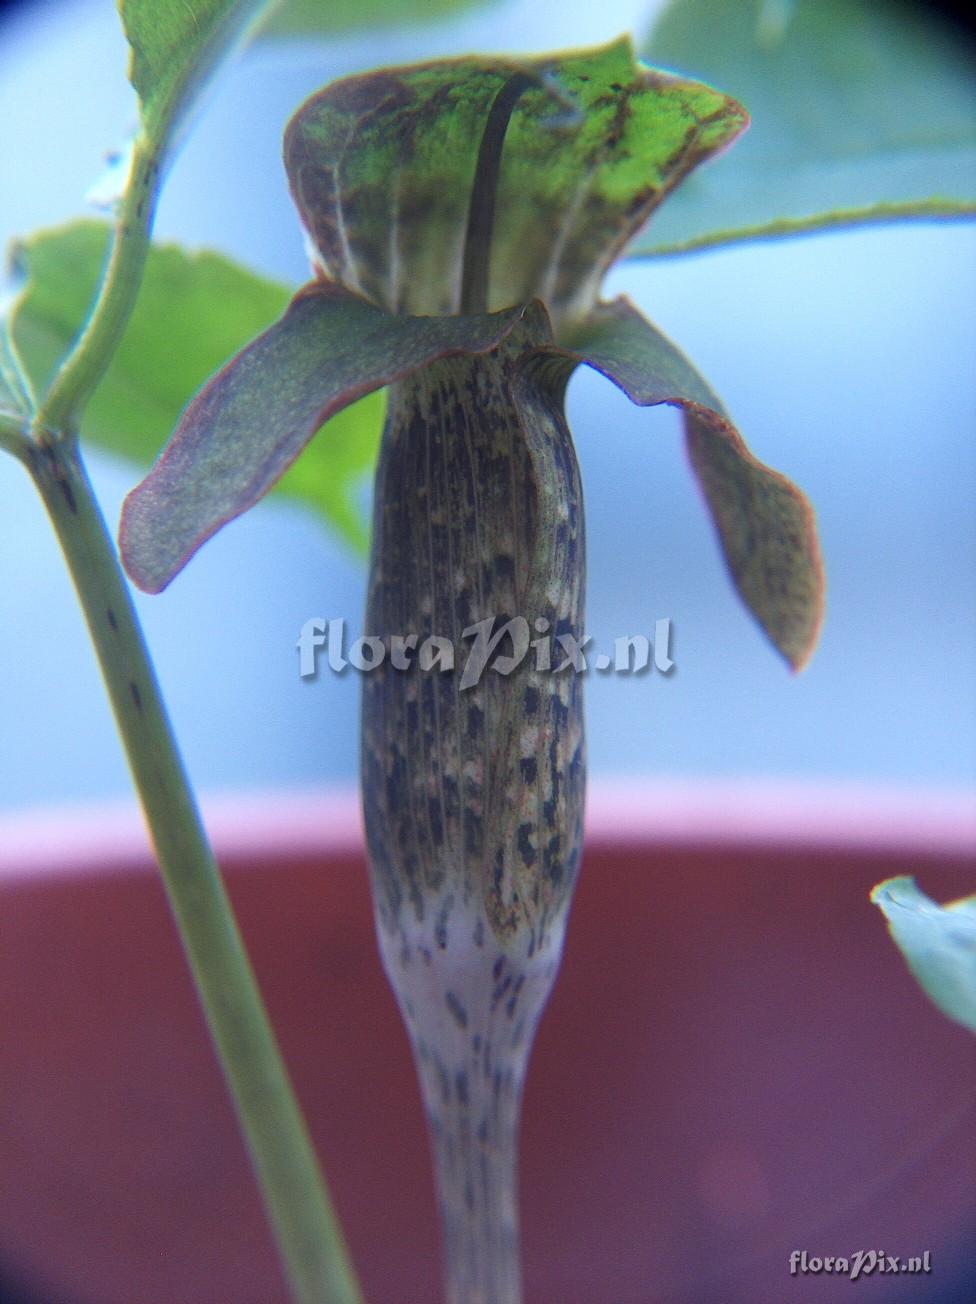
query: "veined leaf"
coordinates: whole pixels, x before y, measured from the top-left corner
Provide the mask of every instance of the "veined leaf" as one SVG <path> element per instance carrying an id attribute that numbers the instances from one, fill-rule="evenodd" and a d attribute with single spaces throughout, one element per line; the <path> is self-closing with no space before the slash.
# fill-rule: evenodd
<path id="1" fill-rule="evenodd" d="M 13 424 L 21 425 L 34 411 L 34 401 L 29 382 L 24 372 L 22 361 L 19 357 L 11 333 L 11 316 L 17 300 L 13 292 L 0 293 L 0 415 L 10 419 Z M 11 279 L 20 279 L 23 270 L 16 266 L 15 260 L 11 259 Z"/>
<path id="2" fill-rule="evenodd" d="M 899 876 L 878 884 L 871 893 L 871 900 L 883 911 L 891 934 L 913 975 L 938 1008 L 951 1019 L 976 1032 L 976 895 L 942 907 L 922 893 L 911 876 Z"/>
<path id="3" fill-rule="evenodd" d="M 261 27 L 260 37 L 279 38 L 325 38 L 338 33 L 372 27 L 425 23 L 450 17 L 476 7 L 487 0 L 334 0 L 331 4 L 320 0 L 283 0 L 273 7 Z"/>
<path id="4" fill-rule="evenodd" d="M 715 83 L 744 102 L 753 124 L 730 156 L 716 160 L 685 181 L 629 249 L 630 257 L 674 253 L 750 238 L 785 235 L 833 226 L 910 217 L 950 217 L 976 214 L 976 77 L 972 49 L 937 18 L 898 0 L 740 0 L 672 0 L 652 31 L 643 52 L 650 61 Z"/>
<path id="5" fill-rule="evenodd" d="M 120 13 L 131 52 L 129 78 L 139 98 L 143 131 L 159 161 L 192 100 L 216 66 L 244 33 L 249 23 L 263 8 L 264 0 L 120 0 Z"/>
<path id="6" fill-rule="evenodd" d="M 81 431 L 86 442 L 130 459 L 143 468 L 152 462 L 177 423 L 187 401 L 219 366 L 283 312 L 291 296 L 288 288 L 258 276 L 222 256 L 208 252 L 190 253 L 174 245 L 151 248 L 141 294 L 119 349 L 85 412 Z M 16 251 L 29 278 L 11 320 L 15 338 L 36 388 L 41 391 L 83 322 L 100 275 L 110 231 L 104 223 L 89 221 L 31 235 Z M 375 460 L 384 407 L 382 395 L 372 394 L 333 418 L 327 440 L 315 441 L 298 467 L 279 483 L 279 493 L 309 504 L 358 549 L 365 548 L 366 528 L 355 498 L 363 477 Z"/>
<path id="7" fill-rule="evenodd" d="M 0 315 L 0 416 L 12 418 L 19 422 L 30 416 L 32 409 L 31 399 L 19 370 L 18 362 L 11 345 L 11 341 L 7 321 Z"/>
<path id="8" fill-rule="evenodd" d="M 97 183 L 103 200 L 117 199 L 116 234 L 103 279 L 85 319 L 87 325 L 40 404 L 39 420 L 59 438 L 68 437 L 79 427 L 79 417 L 103 375 L 135 304 L 146 262 L 157 199 L 175 130 L 207 75 L 242 32 L 258 6 L 257 0 L 119 0 L 120 13 L 131 53 L 129 75 L 138 98 L 141 125 L 126 153 L 126 163 L 113 168 L 111 180 Z"/>

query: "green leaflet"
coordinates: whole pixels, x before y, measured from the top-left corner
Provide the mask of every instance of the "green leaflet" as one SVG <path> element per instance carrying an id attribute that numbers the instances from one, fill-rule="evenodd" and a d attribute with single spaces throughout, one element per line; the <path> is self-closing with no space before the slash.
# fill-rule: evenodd
<path id="1" fill-rule="evenodd" d="M 152 461 L 188 398 L 225 359 L 282 311 L 289 299 L 288 289 L 258 277 L 215 253 L 188 253 L 174 245 L 152 247 L 139 300 L 118 350 L 84 417 L 83 432 L 91 442 L 140 462 Z M 13 331 L 37 388 L 42 390 L 84 321 L 102 272 L 111 229 L 99 221 L 77 221 L 62 227 L 38 232 L 13 246 L 12 253 L 26 275 L 26 286 L 13 314 Z"/>
<path id="2" fill-rule="evenodd" d="M 176 128 L 204 82 L 231 47 L 242 37 L 249 22 L 263 7 L 263 0 L 120 0 L 120 13 L 131 53 L 129 78 L 140 100 L 140 114 L 144 133 L 158 160 L 164 153 Z"/>
<path id="3" fill-rule="evenodd" d="M 6 313 L 0 309 L 0 416 L 13 419 L 13 423 L 19 424 L 30 417 L 33 407 L 32 400 L 20 368 L 19 361 L 12 345 Z"/>
<path id="4" fill-rule="evenodd" d="M 333 0 L 328 5 L 319 0 L 282 0 L 271 9 L 261 27 L 260 36 L 264 38 L 326 38 L 338 33 L 374 27 L 425 23 L 448 18 L 476 7 L 485 0 Z"/>
<path id="5" fill-rule="evenodd" d="M 393 312 L 440 315 L 458 312 L 462 250 L 479 142 L 490 107 L 503 84 L 520 68 L 539 76 L 540 86 L 521 95 L 507 132 L 498 189 L 488 299 L 489 311 L 541 297 L 557 327 L 591 307 L 608 264 L 673 187 L 697 164 L 730 142 L 747 121 L 741 106 L 716 90 L 640 67 L 626 38 L 597 50 L 523 62 L 473 58 L 384 71 L 338 81 L 305 102 L 285 133 L 285 161 L 294 197 L 327 275 Z"/>
<path id="6" fill-rule="evenodd" d="M 801 669 L 814 649 L 823 615 L 823 570 L 812 509 L 803 494 L 787 479 L 753 457 L 712 391 L 683 355 L 624 298 L 600 304 L 563 342 L 573 355 L 605 374 L 638 405 L 672 404 L 683 408 L 688 454 L 710 511 L 731 577 L 742 598 L 773 643 L 794 669 Z"/>
<path id="7" fill-rule="evenodd" d="M 126 162 L 112 166 L 112 186 L 100 183 L 101 197 L 118 199 L 115 236 L 98 294 L 82 319 L 84 323 L 73 348 L 40 403 L 37 420 L 56 439 L 73 439 L 79 426 L 79 418 L 109 364 L 136 302 L 150 247 L 150 236 L 162 177 L 176 128 L 205 79 L 238 37 L 258 4 L 253 0 L 120 0 L 120 14 L 131 51 L 129 75 L 139 101 L 140 129 L 135 135 Z"/>
<path id="8" fill-rule="evenodd" d="M 753 123 L 730 157 L 718 160 L 689 179 L 630 248 L 630 256 L 665 254 L 761 236 L 776 236 L 853 223 L 909 217 L 965 216 L 976 213 L 976 81 L 971 50 L 922 7 L 886 0 L 797 0 L 789 5 L 768 0 L 673 0 L 652 31 L 645 47 L 648 59 L 718 83 L 746 103 Z"/>
<path id="9" fill-rule="evenodd" d="M 218 372 L 187 407 L 176 430 L 149 476 L 128 495 L 123 511 L 119 540 L 123 561 L 132 579 L 146 591 L 160 592 L 213 532 L 258 502 L 278 480 L 327 419 L 362 396 L 436 359 L 457 352 L 482 352 L 497 343 L 521 315 L 520 309 L 485 317 L 431 318 L 392 317 L 330 282 L 312 282 L 296 295 L 284 315 Z"/>
<path id="10" fill-rule="evenodd" d="M 149 466 L 172 431 L 187 400 L 217 368 L 279 315 L 289 302 L 289 289 L 258 276 L 220 255 L 164 245 L 151 247 L 141 293 L 120 346 L 86 410 L 81 428 L 85 442 Z M 13 250 L 28 280 L 12 315 L 14 335 L 36 388 L 41 392 L 85 318 L 102 269 L 110 231 L 105 224 L 88 221 L 34 234 Z M 332 420 L 328 439 L 316 440 L 300 463 L 278 485 L 279 492 L 313 507 L 357 549 L 365 549 L 366 528 L 355 499 L 363 477 L 373 464 L 383 417 L 383 397 L 372 393 Z"/>
<path id="11" fill-rule="evenodd" d="M 11 333 L 11 316 L 17 302 L 16 293 L 5 293 L 0 296 L 0 416 L 7 419 L 6 423 L 10 429 L 23 426 L 34 410 L 35 404 L 29 381 Z"/>
<path id="12" fill-rule="evenodd" d="M 898 876 L 878 884 L 871 893 L 871 899 L 884 913 L 891 934 L 913 975 L 936 1006 L 951 1019 L 976 1032 L 976 895 L 942 907 L 922 893 L 911 876 Z"/>

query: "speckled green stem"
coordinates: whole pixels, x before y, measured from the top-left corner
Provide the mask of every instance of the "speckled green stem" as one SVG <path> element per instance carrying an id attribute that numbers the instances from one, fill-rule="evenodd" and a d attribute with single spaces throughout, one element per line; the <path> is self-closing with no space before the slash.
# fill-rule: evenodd
<path id="1" fill-rule="evenodd" d="M 140 135 L 135 145 L 129 181 L 121 201 L 112 249 L 97 299 L 85 326 L 31 421 L 31 437 L 0 419 L 0 446 L 25 463 L 41 495 L 58 536 L 85 615 L 149 829 L 169 901 L 252 1162 L 294 1299 L 302 1304 L 359 1304 L 362 1298 L 307 1130 L 284 1066 L 182 764 L 131 598 L 76 445 L 83 410 L 112 360 L 137 299 L 146 262 L 159 183 L 161 140 Z"/>
<path id="2" fill-rule="evenodd" d="M 361 1297 L 327 1192 L 198 813 L 167 718 L 130 597 L 89 481 L 72 441 L 45 447 L 32 445 L 25 458 L 57 533 L 84 611 L 150 831 L 168 897 L 246 1141 L 295 1300 L 303 1304 L 360 1304 Z"/>

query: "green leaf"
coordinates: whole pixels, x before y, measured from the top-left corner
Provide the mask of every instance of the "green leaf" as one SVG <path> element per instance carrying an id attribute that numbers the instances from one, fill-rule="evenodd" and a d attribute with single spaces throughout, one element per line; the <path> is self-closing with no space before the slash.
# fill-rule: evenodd
<path id="1" fill-rule="evenodd" d="M 283 317 L 244 349 L 209 382 L 187 408 L 174 435 L 148 477 L 128 496 L 123 510 L 120 541 L 123 562 L 134 581 L 149 593 L 162 590 L 196 551 L 220 527 L 259 501 L 292 463 L 325 420 L 356 399 L 411 372 L 430 361 L 458 352 L 484 352 L 499 342 L 522 316 L 521 308 L 490 316 L 442 318 L 393 317 L 331 282 L 316 281 L 297 293 Z"/>
<path id="2" fill-rule="evenodd" d="M 872 891 L 870 899 L 885 915 L 891 935 L 915 978 L 937 1007 L 951 1019 L 976 1033 L 976 895 L 942 907 L 922 893 L 911 876 L 898 876 L 880 883 Z"/>
<path id="3" fill-rule="evenodd" d="M 360 501 L 360 492 L 371 480 L 379 448 L 386 403 L 385 391 L 375 390 L 331 416 L 322 435 L 314 437 L 304 451 L 272 488 L 272 495 L 278 498 L 290 498 L 314 507 L 331 527 L 362 557 L 367 553 L 369 542 L 368 518 Z"/>
<path id="4" fill-rule="evenodd" d="M 672 0 L 650 35 L 645 54 L 653 63 L 676 68 L 721 86 L 744 102 L 753 123 L 732 154 L 699 171 L 668 202 L 628 252 L 633 256 L 673 253 L 749 238 L 784 235 L 833 226 L 910 217 L 949 217 L 976 214 L 976 87 L 971 48 L 922 7 L 882 0 L 740 0 Z"/>
<path id="5" fill-rule="evenodd" d="M 8 261 L 6 290 L 0 293 L 0 416 L 7 418 L 6 425 L 11 429 L 23 426 L 32 415 L 36 406 L 30 383 L 12 335 L 11 319 L 20 295 L 25 271 L 12 249 Z"/>
<path id="6" fill-rule="evenodd" d="M 187 401 L 221 365 L 285 310 L 291 291 L 211 252 L 190 253 L 174 245 L 151 247 L 141 294 L 120 346 L 86 410 L 81 431 L 87 442 L 148 467 L 172 431 Z M 36 233 L 14 250 L 29 279 L 12 317 L 15 337 L 37 390 L 42 390 L 83 322 L 101 273 L 110 230 L 100 222 L 77 222 L 62 228 Z M 314 508 L 356 548 L 365 548 L 366 530 L 355 496 L 375 457 L 383 414 L 383 396 L 373 393 L 331 420 L 328 440 L 317 440 L 301 463 L 278 486 L 279 492 Z"/>
<path id="7" fill-rule="evenodd" d="M 118 346 L 138 295 L 150 245 L 150 235 L 165 164 L 177 129 L 204 80 L 235 41 L 260 5 L 254 0 L 119 0 L 121 18 L 131 50 L 129 78 L 137 93 L 141 125 L 128 150 L 127 165 L 114 168 L 112 187 L 119 186 L 115 239 L 97 295 L 85 317 L 86 326 L 43 399 L 36 419 L 57 440 L 74 438 L 83 411 Z"/>
<path id="8" fill-rule="evenodd" d="M 753 457 L 712 391 L 686 358 L 623 297 L 611 303 L 598 304 L 587 319 L 560 341 L 574 356 L 603 373 L 639 405 L 673 404 L 683 409 L 688 454 L 709 508 L 731 577 L 741 597 L 769 638 L 794 669 L 802 668 L 813 651 L 822 621 L 824 581 L 813 511 L 805 497 L 790 481 Z"/>
<path id="9" fill-rule="evenodd" d="M 218 63 L 243 36 L 248 25 L 264 6 L 264 0 L 120 0 L 120 13 L 131 52 L 129 78 L 139 98 L 143 133 L 159 159 L 193 100 Z"/>
<path id="10" fill-rule="evenodd" d="M 285 0 L 272 8 L 261 29 L 261 37 L 284 38 L 305 38 L 328 37 L 341 32 L 380 26 L 390 26 L 427 22 L 452 16 L 478 6 L 483 0 L 333 0 L 328 5 L 319 0 Z"/>
<path id="11" fill-rule="evenodd" d="M 12 418 L 15 423 L 21 423 L 30 418 L 32 410 L 31 399 L 20 370 L 10 337 L 7 322 L 0 315 L 0 416 Z"/>
<path id="12" fill-rule="evenodd" d="M 377 72 L 336 82 L 305 102 L 287 127 L 285 161 L 293 194 L 325 275 L 393 312 L 439 315 L 459 312 L 463 247 L 478 151 L 490 109 L 503 86 L 521 70 L 538 81 L 518 98 L 505 139 L 495 210 L 487 303 L 492 311 L 539 297 L 549 309 L 555 328 L 590 309 L 608 265 L 659 202 L 696 165 L 729 142 L 746 122 L 741 105 L 709 87 L 647 70 L 636 63 L 629 39 L 599 49 L 519 62 L 474 57 Z"/>

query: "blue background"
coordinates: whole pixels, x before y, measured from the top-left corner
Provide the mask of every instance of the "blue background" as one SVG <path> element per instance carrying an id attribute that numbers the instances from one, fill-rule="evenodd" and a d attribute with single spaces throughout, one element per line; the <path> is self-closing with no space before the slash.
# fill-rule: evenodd
<path id="1" fill-rule="evenodd" d="M 754 776 L 964 788 L 976 775 L 976 445 L 976 232 L 970 223 L 865 229 L 616 269 L 606 289 L 629 294 L 690 355 L 725 401 L 756 455 L 798 481 L 817 508 L 829 584 L 827 621 L 819 651 L 803 675 L 792 677 L 737 604 L 684 458 L 674 412 L 638 410 L 602 378 L 580 371 L 571 385 L 569 409 L 583 471 L 590 545 L 588 628 L 599 648 L 671 617 L 676 668 L 670 676 L 590 676 L 586 692 L 593 775 Z M 356 773 L 357 675 L 299 680 L 295 641 L 306 618 L 344 616 L 355 636 L 364 599 L 365 565 L 300 508 L 267 503 L 217 536 L 164 595 L 138 602 L 192 777 L 202 791 L 353 782 Z M 298 285 L 308 271 L 280 160 L 281 129 L 302 98 L 335 75 L 383 63 L 482 49 L 541 51 L 645 29 L 648 5 L 617 0 L 592 10 L 548 0 L 516 0 L 445 26 L 336 42 L 327 50 L 291 44 L 252 50 L 213 86 L 164 192 L 156 235 L 223 250 L 266 273 Z M 125 796 L 129 783 L 82 623 L 47 523 L 21 468 L 4 458 L 0 473 L 0 807 Z M 135 117 L 124 74 L 125 48 L 111 6 L 91 0 L 59 0 L 25 9 L 0 24 L 0 235 L 3 239 L 82 214 L 84 193 Z M 93 476 L 110 521 L 137 476 L 130 467 L 91 454 Z"/>

